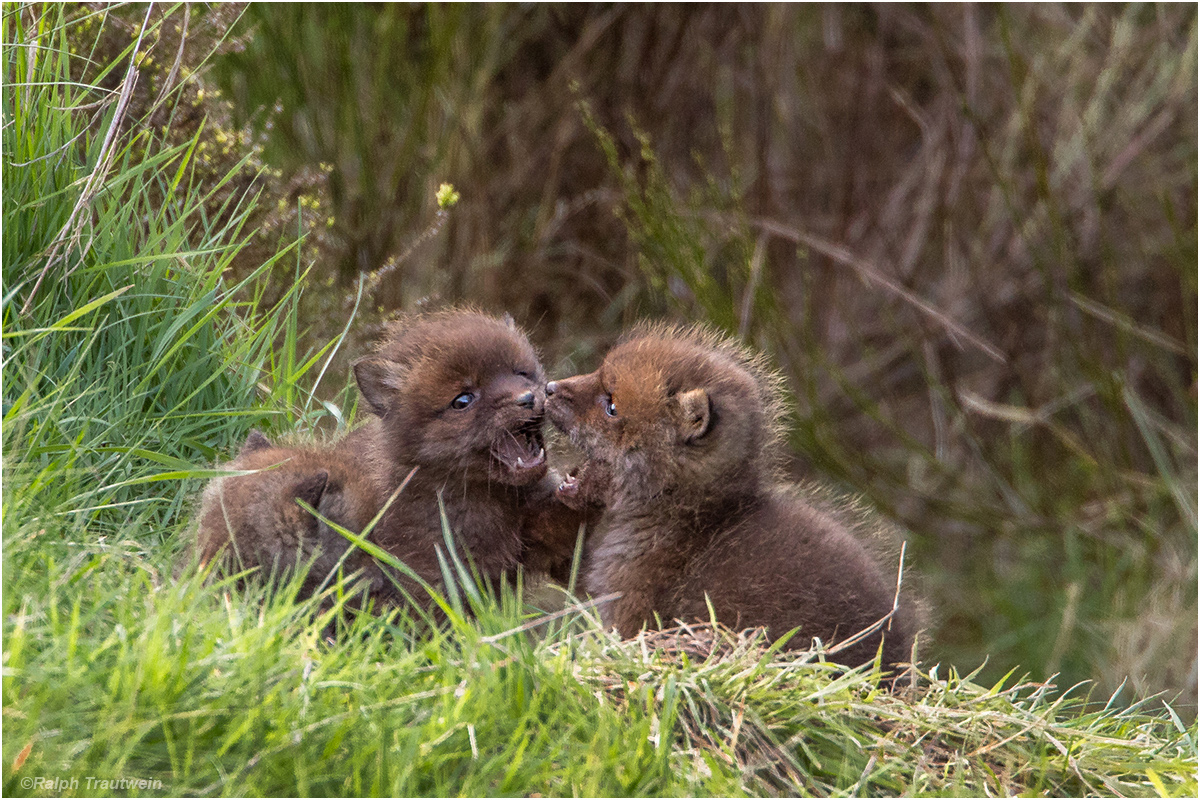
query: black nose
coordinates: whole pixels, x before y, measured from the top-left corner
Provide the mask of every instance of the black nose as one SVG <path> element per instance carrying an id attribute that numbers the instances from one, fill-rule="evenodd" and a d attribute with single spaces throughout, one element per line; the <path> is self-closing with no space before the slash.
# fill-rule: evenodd
<path id="1" fill-rule="evenodd" d="M 558 387 L 556 381 L 551 381 L 546 385 L 545 389 L 547 396 L 553 395 L 556 391 Z"/>
<path id="2" fill-rule="evenodd" d="M 536 397 L 533 391 L 529 390 L 520 395 L 516 399 L 516 403 L 520 406 L 527 408 L 534 408 L 536 401 Z"/>

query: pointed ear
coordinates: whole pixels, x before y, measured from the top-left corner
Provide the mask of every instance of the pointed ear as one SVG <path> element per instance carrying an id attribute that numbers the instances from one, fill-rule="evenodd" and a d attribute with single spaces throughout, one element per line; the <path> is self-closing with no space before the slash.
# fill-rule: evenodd
<path id="1" fill-rule="evenodd" d="M 328 480 L 328 472 L 320 471 L 315 474 L 301 480 L 294 488 L 293 497 L 303 500 L 313 508 L 317 508 L 325 491 Z"/>
<path id="2" fill-rule="evenodd" d="M 507 327 L 515 331 L 517 330 L 517 326 L 515 321 L 511 314 L 507 312 L 502 315 L 502 320 Z"/>
<path id="3" fill-rule="evenodd" d="M 683 441 L 689 444 L 693 443 L 708 433 L 711 426 L 712 419 L 710 399 L 707 392 L 702 388 L 698 388 L 676 395 L 675 399 L 679 406 L 680 412 L 680 430 Z"/>
<path id="4" fill-rule="evenodd" d="M 391 407 L 391 396 L 394 390 L 399 389 L 399 381 L 394 372 L 394 366 L 391 362 L 378 358 L 366 357 L 354 362 L 353 367 L 356 381 L 361 395 L 375 415 L 383 417 Z"/>
<path id="5" fill-rule="evenodd" d="M 259 431 L 255 429 L 251 431 L 238 453 L 238 457 L 261 450 L 273 447 L 273 444 Z"/>

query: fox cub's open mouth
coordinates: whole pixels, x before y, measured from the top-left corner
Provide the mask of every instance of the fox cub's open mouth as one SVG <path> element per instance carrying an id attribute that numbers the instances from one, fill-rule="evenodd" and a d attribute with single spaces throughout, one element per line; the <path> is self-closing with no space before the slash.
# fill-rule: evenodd
<path id="1" fill-rule="evenodd" d="M 541 417 L 522 424 L 518 429 L 503 432 L 491 449 L 493 457 L 516 476 L 531 480 L 542 477 L 546 470 L 546 461 L 543 436 L 541 432 Z"/>

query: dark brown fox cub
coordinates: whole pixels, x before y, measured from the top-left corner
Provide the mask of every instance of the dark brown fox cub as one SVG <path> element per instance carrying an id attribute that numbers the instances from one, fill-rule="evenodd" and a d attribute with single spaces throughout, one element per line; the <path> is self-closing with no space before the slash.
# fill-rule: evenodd
<path id="1" fill-rule="evenodd" d="M 582 516 L 553 499 L 558 481 L 548 473 L 542 431 L 545 396 L 545 374 L 528 339 L 509 318 L 499 319 L 469 309 L 423 314 L 393 323 L 376 352 L 353 365 L 361 395 L 376 418 L 349 435 L 336 449 L 364 470 L 380 477 L 388 495 L 416 467 L 415 473 L 370 538 L 379 546 L 398 557 L 430 583 L 437 583 L 440 572 L 435 547 L 445 548 L 439 510 L 439 495 L 461 554 L 469 553 L 481 575 L 493 582 L 520 565 L 557 575 L 568 565 Z"/>
<path id="2" fill-rule="evenodd" d="M 225 465 L 225 469 L 251 471 L 251 474 L 228 476 L 211 481 L 203 495 L 198 524 L 197 548 L 201 560 L 204 564 L 222 552 L 234 560 L 234 567 L 260 566 L 267 569 L 287 569 L 315 557 L 305 588 L 310 591 L 332 571 L 349 545 L 346 539 L 300 507 L 296 500 L 302 499 L 326 518 L 357 531 L 369 524 L 372 511 L 383 506 L 376 484 L 362 475 L 348 459 L 328 449 L 277 447 L 258 431 L 251 433 L 236 458 Z M 360 552 L 351 553 L 342 564 L 346 574 L 362 569 L 377 582 L 382 576 L 372 561 Z"/>
<path id="3" fill-rule="evenodd" d="M 568 570 L 582 515 L 554 499 L 558 479 L 548 471 L 542 433 L 545 376 L 533 348 L 511 319 L 497 319 L 475 311 L 455 310 L 414 316 L 392 323 L 376 352 L 353 365 L 363 401 L 374 418 L 329 449 L 277 448 L 255 433 L 229 467 L 236 469 L 275 467 L 252 475 L 224 478 L 209 485 L 202 503 L 199 544 L 205 560 L 230 541 L 242 564 L 269 567 L 276 559 L 295 564 L 296 553 L 321 551 L 311 575 L 321 580 L 346 549 L 346 539 L 302 510 L 293 499 L 299 496 L 332 521 L 360 533 L 408 477 L 407 481 L 367 539 L 401 560 L 429 584 L 438 585 L 442 574 L 436 550 L 445 550 L 439 506 L 440 497 L 461 558 L 468 554 L 482 576 L 494 583 L 520 565 L 558 577 Z M 420 604 L 429 599 L 413 580 L 385 573 L 374 561 L 358 550 L 347 559 L 346 570 L 363 569 L 376 596 L 395 601 L 395 580 Z"/>
<path id="4" fill-rule="evenodd" d="M 706 594 L 719 621 L 734 628 L 765 626 L 775 638 L 799 626 L 788 647 L 805 648 L 815 636 L 829 646 L 875 624 L 893 608 L 895 587 L 844 524 L 777 481 L 774 466 L 781 406 L 779 379 L 738 345 L 697 329 L 641 327 L 608 353 L 598 371 L 548 384 L 547 416 L 585 453 L 584 468 L 561 483 L 558 494 L 569 505 L 600 501 L 606 506 L 588 547 L 585 587 L 593 596 L 620 591 L 623 596 L 602 609 L 603 621 L 628 638 L 655 621 L 710 619 Z M 904 603 L 884 631 L 884 665 L 909 661 L 913 622 Z M 856 665 L 872 660 L 880 644 L 880 630 L 833 656 L 837 662 Z"/>

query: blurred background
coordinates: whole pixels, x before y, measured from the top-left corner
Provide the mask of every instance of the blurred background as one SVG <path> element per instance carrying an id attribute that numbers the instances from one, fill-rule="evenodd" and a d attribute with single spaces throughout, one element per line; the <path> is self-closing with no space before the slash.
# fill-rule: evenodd
<path id="1" fill-rule="evenodd" d="M 640 318 L 704 320 L 766 351 L 788 379 L 795 401 L 790 426 L 793 473 L 857 495 L 908 532 L 910 563 L 933 611 L 923 659 L 995 680 L 1014 668 L 1065 687 L 1090 678 L 1101 703 L 1123 684 L 1121 703 L 1159 692 L 1194 718 L 1197 674 L 1197 32 L 1195 5 L 619 5 L 576 3 L 504 5 L 196 4 L 155 8 L 175 21 L 155 29 L 132 102 L 144 108 L 181 75 L 195 75 L 184 110 L 156 123 L 181 142 L 200 132 L 199 155 L 212 173 L 211 215 L 218 219 L 234 196 L 257 192 L 260 203 L 231 276 L 246 275 L 299 236 L 307 278 L 303 341 L 314 349 L 354 323 L 332 371 L 341 379 L 390 313 L 464 301 L 512 313 L 531 333 L 552 376 L 592 369 L 623 327 Z M 146 6 L 113 8 L 106 36 L 118 53 L 140 29 Z M 268 291 L 283 298 L 295 280 L 296 260 L 280 265 Z M 440 211 L 434 193 L 446 181 L 462 194 L 455 207 Z M 239 163 L 236 180 L 218 180 Z"/>

